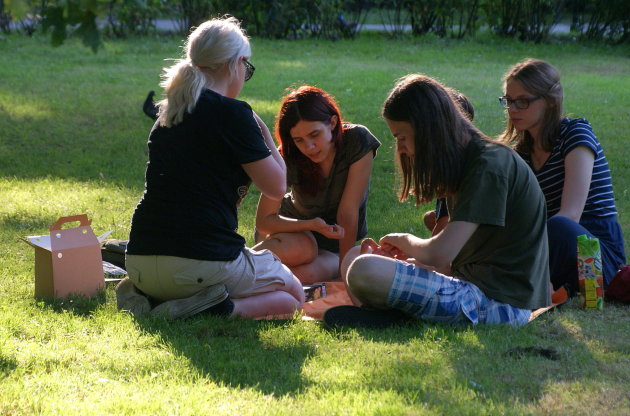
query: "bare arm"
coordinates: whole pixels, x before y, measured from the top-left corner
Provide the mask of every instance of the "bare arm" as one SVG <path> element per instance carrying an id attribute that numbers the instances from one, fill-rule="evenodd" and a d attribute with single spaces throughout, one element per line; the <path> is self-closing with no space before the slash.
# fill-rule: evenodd
<path id="1" fill-rule="evenodd" d="M 578 146 L 567 154 L 565 158 L 565 176 L 560 211 L 555 215 L 569 218 L 576 222 L 579 222 L 584 208 L 590 187 L 595 156 L 591 150 L 584 146 Z"/>
<path id="2" fill-rule="evenodd" d="M 307 220 L 300 220 L 279 215 L 279 209 L 281 204 L 281 200 L 273 200 L 261 194 L 259 201 L 256 216 L 256 229 L 263 234 L 272 234 L 284 232 L 315 231 L 320 233 L 329 238 L 342 238 L 344 231 L 340 226 L 326 224 L 324 220 L 319 217 Z"/>
<path id="3" fill-rule="evenodd" d="M 411 234 L 403 233 L 389 234 L 381 238 L 380 243 L 383 249 L 390 254 L 399 254 L 403 257 L 412 257 L 420 263 L 437 269 L 441 269 L 450 265 L 460 251 L 478 227 L 480 224 L 461 221 L 454 221 L 448 223 L 444 229 L 437 235 L 428 239 L 422 239 Z"/>
<path id="4" fill-rule="evenodd" d="M 277 149 L 276 144 L 273 139 L 269 129 L 262 119 L 254 112 L 253 113 L 254 117 L 260 128 L 264 139 L 267 146 L 271 152 L 272 156 L 276 161 L 282 168 L 286 175 L 286 166 L 284 160 L 281 156 Z"/>
<path id="5" fill-rule="evenodd" d="M 359 210 L 368 186 L 373 164 L 374 154 L 370 151 L 359 160 L 353 163 L 350 167 L 347 179 L 339 206 L 337 210 L 337 222 L 346 231 L 339 243 L 339 257 L 340 265 L 346 253 L 355 245 L 356 241 L 358 226 Z"/>
<path id="6" fill-rule="evenodd" d="M 262 194 L 271 199 L 276 200 L 281 200 L 286 190 L 286 173 L 271 155 L 265 158 L 254 162 L 241 165 L 247 174 L 258 188 Z"/>
<path id="7" fill-rule="evenodd" d="M 263 195 L 273 200 L 281 200 L 286 190 L 286 166 L 282 158 L 277 149 L 269 130 L 266 125 L 254 111 L 253 115 L 261 130 L 265 143 L 271 152 L 271 156 L 260 160 L 242 165 L 244 170 Z"/>

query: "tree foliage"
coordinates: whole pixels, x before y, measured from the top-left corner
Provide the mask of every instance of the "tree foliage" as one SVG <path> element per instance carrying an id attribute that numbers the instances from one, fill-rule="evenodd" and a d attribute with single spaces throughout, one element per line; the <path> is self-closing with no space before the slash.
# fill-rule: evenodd
<path id="1" fill-rule="evenodd" d="M 11 19 L 30 36 L 38 26 L 51 33 L 51 44 L 59 46 L 70 36 L 80 37 L 84 44 L 96 52 L 102 43 L 101 36 L 125 37 L 134 34 L 146 34 L 155 30 L 157 17 L 165 16 L 178 22 L 181 35 L 187 35 L 191 28 L 212 17 L 227 14 L 237 16 L 250 35 L 271 38 L 290 39 L 312 37 L 328 39 L 353 38 L 358 34 L 369 12 L 377 9 L 388 36 L 404 36 L 410 23 L 412 36 L 421 36 L 431 33 L 437 36 L 460 38 L 473 35 L 483 24 L 500 36 L 517 38 L 524 41 L 543 42 L 549 37 L 550 31 L 563 17 L 572 16 L 571 30 L 581 38 L 621 43 L 630 41 L 630 0 L 624 0 L 0 0 L 0 31 L 9 32 Z"/>
<path id="2" fill-rule="evenodd" d="M 84 44 L 96 52 L 102 43 L 100 32 L 97 25 L 96 18 L 106 10 L 108 4 L 107 0 L 42 0 L 37 2 L 29 0 L 5 0 L 5 8 L 14 21 L 22 19 L 34 11 L 39 12 L 43 29 L 51 32 L 51 44 L 58 47 L 72 34 L 78 36 Z"/>

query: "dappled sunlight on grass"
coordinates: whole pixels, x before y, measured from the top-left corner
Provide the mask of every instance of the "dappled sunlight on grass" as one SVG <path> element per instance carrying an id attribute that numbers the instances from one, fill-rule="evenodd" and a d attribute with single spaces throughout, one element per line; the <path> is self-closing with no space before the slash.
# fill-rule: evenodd
<path id="1" fill-rule="evenodd" d="M 443 383 L 453 377 L 452 369 L 448 368 L 445 355 L 439 352 L 441 339 L 433 339 L 422 336 L 416 337 L 411 335 L 415 330 L 404 331 L 409 338 L 402 340 L 398 339 L 394 340 L 385 336 L 372 339 L 356 334 L 339 342 L 334 349 L 322 347 L 318 349 L 318 354 L 310 358 L 304 367 L 304 375 L 310 383 L 321 384 L 330 389 L 346 388 L 352 386 L 359 388 L 372 388 L 377 389 L 381 386 L 387 386 L 392 389 L 400 388 L 404 390 L 404 386 L 412 384 L 418 387 Z M 356 357 L 342 366 L 338 366 L 335 359 L 339 354 Z"/>
<path id="2" fill-rule="evenodd" d="M 48 226 L 55 222 L 59 217 L 87 213 L 92 222 L 92 227 L 97 234 L 113 229 L 118 238 L 124 238 L 127 234 L 132 212 L 141 195 L 141 191 L 97 181 L 89 182 L 53 178 L 33 179 L 12 179 L 0 178 L 0 190 L 5 201 L 0 206 L 0 222 L 6 231 L 15 233 L 32 235 L 36 233 L 47 232 Z"/>
<path id="3" fill-rule="evenodd" d="M 601 415 L 614 414 L 623 415 L 618 410 L 630 408 L 630 399 L 627 394 L 621 393 L 618 389 L 618 384 L 603 380 L 594 373 L 592 379 L 576 381 L 559 381 L 549 380 L 542 395 L 535 406 L 530 406 L 529 411 L 535 412 L 547 415 L 575 414 L 584 415 Z"/>
<path id="4" fill-rule="evenodd" d="M 12 122 L 19 122 L 41 120 L 51 117 L 53 113 L 49 106 L 44 102 L 36 98 L 18 94 L 5 90 L 0 92 L 0 113 L 3 113 L 6 117 L 10 118 Z"/>
<path id="5" fill-rule="evenodd" d="M 133 210 L 142 195 L 147 158 L 147 137 L 153 123 L 142 113 L 141 104 L 149 90 L 158 90 L 160 69 L 181 52 L 181 37 L 152 37 L 109 40 L 96 56 L 73 38 L 59 48 L 49 48 L 49 38 L 9 35 L 0 45 L 0 151 L 0 414 L 128 414 L 335 415 L 622 414 L 630 405 L 626 387 L 630 381 L 630 308 L 606 303 L 604 312 L 583 311 L 574 301 L 519 329 L 505 326 L 451 327 L 419 323 L 385 330 L 328 330 L 319 322 L 233 320 L 204 315 L 176 322 L 134 316 L 117 310 L 113 285 L 93 299 L 34 299 L 34 251 L 20 237 L 45 233 L 60 216 L 87 213 L 96 235 L 113 229 L 112 238 L 127 239 Z M 627 49 L 575 44 L 534 45 L 504 40 L 441 41 L 421 38 L 392 40 L 363 34 L 355 40 L 330 43 L 308 38 L 293 42 L 252 39 L 257 73 L 239 95 L 272 127 L 285 88 L 311 82 L 335 95 L 346 118 L 369 128 L 383 143 L 375 160 L 368 207 L 369 236 L 377 239 L 388 232 L 408 232 L 427 237 L 421 215 L 434 204 L 399 203 L 391 135 L 380 115 L 380 108 L 395 79 L 411 71 L 433 75 L 470 97 L 475 106 L 476 124 L 490 136 L 501 132 L 505 115 L 497 102 L 505 69 L 527 55 L 550 60 L 564 73 L 567 111 L 589 119 L 605 147 L 611 169 L 622 226 L 627 236 L 630 200 L 626 140 L 628 67 Z M 258 192 L 253 186 L 239 210 L 239 231 L 252 246 Z M 529 347 L 555 350 L 555 360 L 538 354 L 515 356 L 509 350 Z"/>
<path id="6" fill-rule="evenodd" d="M 582 328 L 578 323 L 574 321 L 562 320 L 559 324 L 564 331 L 574 339 L 578 341 L 583 342 L 587 340 L 583 333 Z"/>
<path id="7" fill-rule="evenodd" d="M 293 60 L 277 60 L 273 62 L 273 65 L 279 68 L 280 69 L 290 69 L 288 68 L 295 69 L 302 69 L 306 68 L 306 66 L 305 62 L 297 59 Z"/>

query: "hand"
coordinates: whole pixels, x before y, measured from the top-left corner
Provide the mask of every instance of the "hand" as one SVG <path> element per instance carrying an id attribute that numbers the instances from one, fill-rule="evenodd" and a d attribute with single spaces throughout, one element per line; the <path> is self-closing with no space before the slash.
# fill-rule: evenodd
<path id="1" fill-rule="evenodd" d="M 360 254 L 376 254 L 374 253 L 376 250 L 380 250 L 380 246 L 371 238 L 366 238 L 361 242 L 360 247 Z"/>
<path id="2" fill-rule="evenodd" d="M 408 246 L 408 240 L 409 234 L 403 233 L 393 233 L 385 236 L 381 238 L 379 242 L 381 250 L 386 253 L 386 256 L 401 260 L 407 260 L 412 257 L 406 253 L 402 247 Z"/>
<path id="3" fill-rule="evenodd" d="M 366 238 L 361 242 L 360 249 L 360 254 L 369 254 L 380 255 L 388 257 L 390 256 L 371 238 Z"/>
<path id="4" fill-rule="evenodd" d="M 378 255 L 391 258 L 398 258 L 388 251 L 386 251 L 383 247 L 378 245 L 372 238 L 365 238 L 361 243 L 360 250 L 360 254 L 371 254 Z"/>
<path id="5" fill-rule="evenodd" d="M 313 219 L 313 226 L 312 230 L 319 233 L 323 235 L 327 238 L 334 239 L 340 239 L 344 237 L 345 229 L 337 224 L 329 225 L 322 219 L 318 217 Z"/>

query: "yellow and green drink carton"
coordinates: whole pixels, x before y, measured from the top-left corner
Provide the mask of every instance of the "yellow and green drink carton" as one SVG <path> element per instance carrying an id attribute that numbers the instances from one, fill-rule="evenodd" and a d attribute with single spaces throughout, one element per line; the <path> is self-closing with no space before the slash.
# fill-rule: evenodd
<path id="1" fill-rule="evenodd" d="M 603 297 L 604 293 L 600 244 L 598 239 L 589 237 L 586 235 L 581 235 L 577 237 L 577 248 L 578 278 L 580 295 L 583 301 L 583 308 L 603 310 Z"/>

